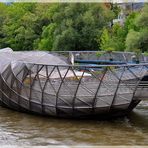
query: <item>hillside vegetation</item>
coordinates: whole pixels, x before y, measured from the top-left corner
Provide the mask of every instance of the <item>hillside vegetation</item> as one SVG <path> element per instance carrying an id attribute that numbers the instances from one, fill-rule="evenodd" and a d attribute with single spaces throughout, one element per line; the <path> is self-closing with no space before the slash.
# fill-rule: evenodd
<path id="1" fill-rule="evenodd" d="M 9 47 L 15 50 L 48 50 L 46 51 L 55 50 L 119 50 L 123 51 L 125 50 L 132 51 L 137 49 L 143 52 L 147 51 L 148 43 L 148 4 L 141 10 L 141 13 L 137 12 L 133 12 L 128 16 L 124 26 L 117 24 L 111 25 L 112 20 L 116 18 L 119 12 L 119 8 L 116 6 L 111 7 L 105 4 L 88 4 L 76 3 L 71 4 L 65 3 L 58 4 L 54 4 L 28 3 L 15 3 L 8 5 L 1 3 L 0 4 L 0 48 Z"/>

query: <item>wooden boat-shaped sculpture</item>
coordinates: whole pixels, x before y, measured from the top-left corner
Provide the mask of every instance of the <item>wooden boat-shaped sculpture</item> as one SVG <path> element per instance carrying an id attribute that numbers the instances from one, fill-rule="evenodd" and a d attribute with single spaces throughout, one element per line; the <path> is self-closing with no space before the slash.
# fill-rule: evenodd
<path id="1" fill-rule="evenodd" d="M 97 66 L 83 66 L 83 71 L 80 71 L 80 65 L 70 65 L 66 62 L 60 57 L 44 52 L 14 52 L 8 49 L 0 50 L 0 104 L 6 107 L 20 111 L 60 117 L 81 118 L 86 118 L 97 117 L 103 118 L 121 116 L 125 115 L 131 111 L 140 101 L 143 96 L 142 91 L 147 92 L 146 89 L 148 70 L 148 64 L 134 64 L 126 65 L 128 64 L 118 65 L 101 65 L 102 69 L 98 71 L 96 70 L 94 71 L 90 69 L 97 69 Z M 144 98 L 148 96 L 145 92 Z"/>

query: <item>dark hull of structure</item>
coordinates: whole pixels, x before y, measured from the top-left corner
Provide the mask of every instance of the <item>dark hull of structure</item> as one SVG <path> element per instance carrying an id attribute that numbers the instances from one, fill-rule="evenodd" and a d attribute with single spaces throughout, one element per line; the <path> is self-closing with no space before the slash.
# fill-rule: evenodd
<path id="1" fill-rule="evenodd" d="M 47 99 L 39 102 L 39 99 L 37 99 L 38 96 L 41 96 L 41 93 L 39 93 L 35 90 L 34 89 L 34 94 L 36 93 L 38 94 L 36 94 L 36 99 L 32 99 L 26 98 L 17 93 L 16 89 L 14 90 L 9 87 L 2 78 L 1 76 L 0 79 L 1 87 L 0 92 L 0 105 L 17 111 L 23 112 L 36 114 L 46 116 L 62 117 L 67 118 L 89 118 L 105 119 L 114 118 L 118 117 L 125 116 L 132 111 L 135 106 L 140 102 L 140 100 L 130 99 L 128 98 L 133 95 L 131 94 L 126 95 L 126 99 L 129 101 L 121 103 L 119 103 L 123 100 L 121 100 L 116 104 L 113 103 L 109 105 L 105 104 L 101 106 L 100 105 L 101 102 L 95 105 L 97 106 L 92 106 L 94 102 L 91 102 L 92 98 L 87 97 L 87 96 L 83 99 L 80 95 L 79 99 L 83 101 L 85 100 L 87 102 L 75 102 L 74 106 L 72 102 L 73 99 L 68 96 L 67 101 L 66 98 L 67 104 L 58 99 L 57 105 L 56 103 L 54 99 L 52 99 L 56 96 L 49 95 L 45 98 Z M 109 99 L 113 99 L 109 97 L 111 96 L 105 96 Z M 78 88 L 81 89 L 83 88 Z M 81 90 L 80 93 L 82 92 Z"/>

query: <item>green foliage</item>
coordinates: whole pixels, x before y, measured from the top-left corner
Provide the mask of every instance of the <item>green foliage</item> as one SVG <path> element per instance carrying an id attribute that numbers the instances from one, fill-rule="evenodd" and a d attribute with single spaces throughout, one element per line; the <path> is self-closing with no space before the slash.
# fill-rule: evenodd
<path id="1" fill-rule="evenodd" d="M 135 54 L 136 56 L 136 58 L 139 62 L 139 57 L 140 57 L 142 53 L 140 49 L 134 49 Z"/>
<path id="2" fill-rule="evenodd" d="M 56 27 L 56 24 L 52 23 L 46 27 L 43 27 L 43 31 L 42 36 L 40 41 L 38 41 L 38 45 L 40 50 L 52 50 L 53 46 L 54 39 L 54 35 L 53 34 Z"/>
<path id="3" fill-rule="evenodd" d="M 70 27 L 71 28 L 69 28 L 62 32 L 62 34 L 57 35 L 54 42 L 53 46 L 53 50 L 76 50 L 76 47 L 75 47 L 78 41 L 79 35 L 74 29 Z"/>
<path id="4" fill-rule="evenodd" d="M 14 3 L 9 6 L 4 5 L 5 7 L 6 8 L 1 7 L 3 8 L 0 7 L 0 12 L 2 8 L 3 9 L 5 10 L 5 13 L 2 15 L 6 17 L 5 18 L 2 24 L 0 24 L 1 26 L 0 32 L 2 32 L 2 37 L 0 39 L 0 47 L 2 48 L 8 46 L 14 49 L 15 50 L 33 50 L 36 45 L 38 39 L 41 35 L 43 26 L 50 22 L 49 21 L 49 18 L 47 18 L 47 11 L 49 6 L 48 4 L 45 8 L 45 4 L 43 5 L 41 5 L 33 3 Z M 40 12 L 40 13 L 38 12 L 39 10 Z"/>
<path id="5" fill-rule="evenodd" d="M 101 40 L 100 43 L 100 49 L 103 50 L 111 50 L 109 49 L 110 47 L 110 38 L 111 38 L 109 33 L 108 30 L 109 29 L 104 28 L 103 32 L 100 39 Z"/>
<path id="6" fill-rule="evenodd" d="M 104 54 L 106 53 L 102 51 L 97 51 L 96 54 L 97 57 L 100 57 Z"/>
<path id="7" fill-rule="evenodd" d="M 36 50 L 34 49 L 43 50 L 104 50 L 108 52 L 115 51 L 124 51 L 125 49 L 129 51 L 133 51 L 137 52 L 139 50 L 143 52 L 147 52 L 148 42 L 148 3 L 140 12 L 134 12 L 130 13 L 125 22 L 124 27 L 118 24 L 114 24 L 110 29 L 109 24 L 118 14 L 120 10 L 117 5 L 111 5 L 111 8 L 107 7 L 103 4 L 83 3 L 66 3 L 57 4 L 26 3 L 14 3 L 8 6 L 0 2 L 0 48 L 8 46 L 16 50 Z"/>
<path id="8" fill-rule="evenodd" d="M 28 4 L 20 5 L 16 4 L 16 6 L 14 5 L 9 6 L 8 9 L 8 18 L 9 19 L 5 20 L 5 24 L 2 29 L 3 29 L 4 35 L 5 35 L 4 40 L 6 44 L 14 49 L 19 50 L 32 50 L 33 48 L 31 44 L 33 43 L 31 43 L 35 38 L 35 34 L 33 28 L 34 24 L 36 20 L 36 16 L 32 13 L 31 14 L 32 7 Z"/>
<path id="9" fill-rule="evenodd" d="M 144 56 L 148 56 L 148 52 L 144 52 L 144 54 L 143 52 Z"/>
<path id="10" fill-rule="evenodd" d="M 145 5 L 141 11 L 140 13 L 137 11 L 131 12 L 126 19 L 124 26 L 122 26 L 117 23 L 112 26 L 112 28 L 107 28 L 106 26 L 103 30 L 100 40 L 101 44 L 100 43 L 100 48 L 103 50 L 120 51 L 124 51 L 125 49 L 128 51 L 133 51 L 137 54 L 139 51 L 137 50 L 140 50 L 140 52 L 148 51 L 147 46 L 148 48 L 148 26 L 147 28 L 148 22 L 148 4 L 145 4 Z M 99 41 L 99 38 L 98 39 Z"/>
<path id="11" fill-rule="evenodd" d="M 124 40 L 125 40 L 126 33 L 124 29 L 118 24 L 114 24 L 111 31 L 111 29 L 108 29 L 106 27 L 103 31 L 102 35 L 101 36 L 101 43 L 100 46 L 101 44 L 100 48 L 103 50 L 110 51 L 123 51 L 125 48 Z"/>
<path id="12" fill-rule="evenodd" d="M 1 9 L 0 14 L 0 24 L 1 26 L 5 18 L 5 16 L 7 9 L 6 5 L 2 3 L 0 3 L 0 11 Z"/>
<path id="13" fill-rule="evenodd" d="M 128 31 L 132 29 L 137 31 L 140 29 L 137 27 L 137 23 L 135 21 L 139 14 L 139 12 L 133 12 L 130 14 L 129 15 L 126 20 L 125 23 L 124 29 L 127 31 L 128 34 Z"/>
<path id="14" fill-rule="evenodd" d="M 47 36 L 42 35 L 42 39 L 39 43 L 39 48 L 43 46 L 44 48 L 45 50 L 45 46 L 44 45 L 48 42 L 41 42 L 44 41 L 48 38 L 50 40 L 49 43 L 53 43 L 48 50 L 94 50 L 98 48 L 98 45 L 96 40 L 97 36 L 100 36 L 102 28 L 113 18 L 113 13 L 105 7 L 103 5 L 99 4 L 59 4 L 58 10 L 55 6 L 49 10 L 49 13 L 52 13 L 52 23 L 56 24 L 56 29 L 55 27 L 52 33 L 52 40 L 51 38 L 51 34 L 47 34 L 49 35 Z"/>
<path id="15" fill-rule="evenodd" d="M 98 49 L 98 46 L 97 37 L 101 38 L 100 37 L 101 33 L 104 26 L 108 26 L 109 22 L 115 17 L 115 13 L 117 9 L 111 10 L 103 4 L 98 4 L 84 3 L 86 4 L 78 3 L 65 3 L 59 4 L 23 3 L 14 3 L 10 5 L 6 6 L 5 4 L 0 3 L 0 13 L 1 11 L 0 18 L 0 48 L 8 46 L 16 50 L 33 50 L 37 49 L 44 50 L 94 50 Z"/>
<path id="16" fill-rule="evenodd" d="M 142 10 L 140 14 L 135 18 L 134 22 L 136 26 L 133 30 L 130 30 L 127 36 L 126 41 L 126 46 L 127 50 L 131 51 L 135 51 L 135 49 L 139 49 L 143 52 L 148 51 L 147 46 L 148 48 L 148 26 L 147 28 L 148 22 L 148 4 L 146 4 L 144 8 Z"/>
<path id="17" fill-rule="evenodd" d="M 140 48 L 140 43 L 139 42 L 140 38 L 139 40 L 139 34 L 140 36 L 139 32 L 133 31 L 135 30 L 130 30 L 126 38 L 126 43 L 127 51 L 131 51 L 132 49 L 132 51 L 136 48 Z"/>
<path id="18" fill-rule="evenodd" d="M 7 6 L 5 4 L 1 3 L 0 4 L 0 48 L 3 47 L 5 47 L 5 43 L 3 42 L 4 34 L 2 30 L 2 26 L 4 25 L 4 22 L 6 18 Z"/>
<path id="19" fill-rule="evenodd" d="M 120 11 L 121 11 L 117 4 L 114 4 L 112 10 L 113 8 L 113 11 L 115 15 L 115 17 L 117 17 Z"/>
<path id="20" fill-rule="evenodd" d="M 148 4 L 146 3 L 143 9 L 142 10 L 142 11 L 138 17 L 137 18 L 135 22 L 135 24 L 139 27 L 145 27 L 143 28 L 147 27 L 148 23 Z"/>

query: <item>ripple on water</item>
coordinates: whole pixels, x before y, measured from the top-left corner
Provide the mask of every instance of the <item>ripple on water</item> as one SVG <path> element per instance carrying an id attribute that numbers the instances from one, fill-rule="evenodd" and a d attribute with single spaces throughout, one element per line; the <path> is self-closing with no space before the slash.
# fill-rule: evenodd
<path id="1" fill-rule="evenodd" d="M 3 145 L 44 145 L 42 146 L 51 145 L 71 144 L 76 145 L 117 145 L 148 145 L 148 101 L 140 103 L 134 111 L 127 117 L 119 119 L 107 121 L 85 120 L 70 120 L 62 119 L 48 118 L 20 113 L 7 109 L 0 107 L 1 112 L 0 113 L 0 143 Z"/>

